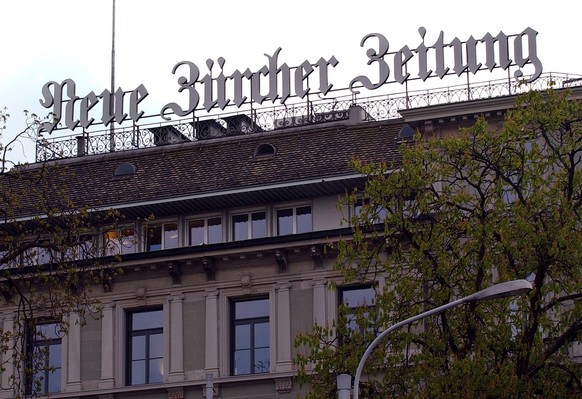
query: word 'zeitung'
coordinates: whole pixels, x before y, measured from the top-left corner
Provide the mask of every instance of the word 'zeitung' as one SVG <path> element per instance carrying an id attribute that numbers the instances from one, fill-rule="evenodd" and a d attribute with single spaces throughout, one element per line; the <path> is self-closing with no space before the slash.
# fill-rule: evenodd
<path id="1" fill-rule="evenodd" d="M 467 41 L 463 42 L 457 37 L 448 44 L 444 42 L 444 34 L 442 30 L 433 46 L 426 46 L 424 40 L 427 30 L 422 26 L 419 31 L 422 41 L 413 51 L 406 45 L 396 52 L 389 53 L 389 43 L 385 36 L 377 33 L 368 34 L 360 42 L 362 48 L 369 39 L 374 38 L 378 39 L 378 49 L 371 48 L 367 50 L 368 65 L 377 64 L 378 68 L 378 75 L 377 82 L 373 83 L 367 76 L 358 76 L 351 81 L 350 88 L 354 93 L 357 84 L 371 90 L 376 89 L 387 83 L 390 77 L 390 67 L 385 58 L 389 55 L 393 57 L 394 78 L 393 82 L 404 84 L 408 79 L 415 78 L 410 72 L 415 71 L 417 77 L 424 81 L 430 77 L 437 77 L 441 79 L 452 71 L 458 76 L 466 72 L 474 74 L 483 69 L 487 69 L 491 72 L 495 67 L 507 70 L 512 64 L 522 68 L 527 64 L 532 64 L 535 70 L 531 78 L 527 80 L 528 83 L 538 79 L 542 72 L 542 65 L 537 55 L 536 37 L 538 32 L 529 27 L 519 34 L 509 37 L 501 31 L 496 37 L 488 33 L 479 41 L 471 36 Z M 448 48 L 452 48 L 454 59 L 454 64 L 450 66 L 445 65 L 445 53 Z M 514 72 L 514 76 L 517 80 L 524 75 L 520 68 Z M 524 45 L 524 40 L 527 40 L 527 55 L 523 55 Z M 429 59 L 434 70 L 429 69 Z M 510 50 L 513 50 L 513 58 L 510 58 Z M 495 51 L 496 44 L 499 51 Z"/>
<path id="2" fill-rule="evenodd" d="M 528 83 L 538 78 L 542 72 L 542 65 L 537 54 L 536 31 L 529 27 L 517 35 L 508 35 L 501 32 L 495 36 L 487 33 L 480 40 L 471 36 L 465 42 L 456 37 L 449 43 L 445 43 L 442 30 L 432 46 L 425 45 L 426 31 L 422 26 L 419 30 L 422 41 L 414 50 L 406 45 L 397 51 L 389 53 L 389 41 L 380 33 L 370 33 L 361 40 L 360 46 L 364 47 L 369 41 L 375 41 L 378 47 L 366 50 L 367 64 L 377 70 L 372 76 L 360 75 L 351 80 L 348 88 L 355 94 L 358 88 L 374 90 L 390 83 L 403 84 L 410 80 L 420 79 L 424 81 L 430 77 L 443 78 L 447 75 L 469 73 L 475 74 L 480 70 L 500 68 L 506 70 L 513 66 L 519 67 L 513 72 L 516 79 L 523 77 L 523 68 L 528 64 L 535 69 Z M 254 72 L 248 68 L 243 71 L 235 70 L 229 74 L 224 72 L 225 58 L 219 57 L 216 62 L 210 59 L 205 63 L 208 71 L 203 77 L 197 65 L 190 61 L 181 61 L 173 67 L 172 74 L 176 74 L 179 70 L 188 72 L 178 78 L 179 92 L 188 95 L 186 108 L 175 102 L 171 102 L 162 107 L 159 116 L 169 121 L 169 113 L 183 118 L 199 110 L 210 111 L 215 108 L 223 110 L 230 105 L 240 108 L 243 104 L 254 103 L 261 104 L 267 100 L 284 104 L 291 97 L 304 98 L 312 91 L 313 80 L 317 81 L 318 94 L 324 96 L 329 93 L 333 86 L 329 78 L 330 69 L 340 64 L 336 57 L 322 58 L 313 63 L 305 59 L 299 66 L 291 67 L 286 63 L 279 64 L 280 47 L 271 55 L 265 54 L 268 63 Z M 41 106 L 52 110 L 53 122 L 45 122 L 39 128 L 39 132 L 53 132 L 63 121 L 66 128 L 73 130 L 80 126 L 85 130 L 95 123 L 97 115 L 90 115 L 101 104 L 100 122 L 106 126 L 114 122 L 120 124 L 127 120 L 137 123 L 145 113 L 138 106 L 149 94 L 143 83 L 131 91 L 125 92 L 120 88 L 114 91 L 104 90 L 98 94 L 92 91 L 84 97 L 77 96 L 75 82 L 69 78 L 60 83 L 52 81 L 45 84 L 42 89 Z M 215 63 L 220 69 L 218 76 L 213 74 Z M 447 63 L 447 58 L 452 58 L 452 64 Z M 391 79 L 391 66 L 394 75 Z M 202 108 L 198 107 L 202 99 Z"/>

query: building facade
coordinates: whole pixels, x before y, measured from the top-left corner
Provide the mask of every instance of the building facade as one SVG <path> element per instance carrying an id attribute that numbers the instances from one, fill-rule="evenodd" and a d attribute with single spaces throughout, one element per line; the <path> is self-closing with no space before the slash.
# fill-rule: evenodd
<path id="1" fill-rule="evenodd" d="M 149 136 L 149 146 L 126 151 L 99 150 L 88 134 L 71 139 L 73 151 L 44 142 L 37 152 L 39 162 L 21 168 L 23 174 L 58 167 L 67 168 L 58 185 L 65 188 L 74 203 L 98 212 L 113 208 L 124 217 L 116 228 L 87 238 L 102 257 L 120 257 L 119 272 L 110 275 L 91 291 L 102 304 L 102 318 L 88 318 L 86 325 L 76 325 L 74 313 L 67 334 L 58 333 L 58 320 L 40 323 L 35 327 L 43 330 L 42 339 L 28 343 L 34 348 L 45 348 L 46 362 L 52 367 L 42 375 L 40 392 L 58 398 L 297 398 L 305 390 L 294 381 L 295 334 L 317 324 L 333 324 L 340 301 L 355 306 L 368 296 L 368 286 L 341 286 L 340 273 L 334 269 L 336 241 L 351 238 L 348 218 L 358 210 L 354 206 L 338 207 L 338 198 L 364 186 L 364 178 L 351 170 L 350 160 L 398 162 L 398 146 L 418 130 L 427 136 L 445 136 L 473 123 L 478 116 L 486 115 L 492 127 L 502 122 L 504 112 L 513 105 L 514 95 L 399 110 L 398 118 L 383 119 L 366 106 L 350 104 L 340 111 L 328 110 L 302 117 L 274 118 L 269 129 L 257 123 L 257 118 L 241 115 L 183 125 L 151 126 L 138 132 Z M 3 354 L 6 370 L 2 373 L 0 397 L 12 398 L 10 351 Z M 35 217 L 35 203 L 23 197 L 17 217 L 23 220 Z M 11 328 L 15 310 L 6 302 L 1 307 L 4 329 Z"/>

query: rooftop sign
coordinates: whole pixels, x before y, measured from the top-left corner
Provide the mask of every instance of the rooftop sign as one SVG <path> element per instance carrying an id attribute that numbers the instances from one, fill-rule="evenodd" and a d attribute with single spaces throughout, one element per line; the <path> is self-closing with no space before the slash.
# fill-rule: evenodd
<path id="1" fill-rule="evenodd" d="M 360 88 L 374 90 L 391 83 L 404 84 L 410 80 L 425 80 L 435 77 L 442 79 L 448 75 L 475 74 L 480 71 L 500 68 L 504 71 L 515 66 L 514 79 L 523 78 L 523 68 L 528 64 L 533 66 L 534 72 L 527 82 L 537 79 L 542 74 L 542 65 L 537 54 L 536 31 L 528 27 L 518 34 L 507 35 L 502 32 L 494 36 L 487 32 L 480 40 L 471 36 L 465 41 L 455 38 L 446 44 L 442 30 L 434 44 L 428 46 L 425 42 L 426 31 L 422 26 L 418 31 L 422 40 L 414 49 L 406 45 L 396 51 L 389 52 L 389 42 L 383 34 L 370 33 L 361 40 L 360 47 L 366 47 L 367 64 L 373 67 L 374 73 L 354 77 L 349 84 L 349 90 L 356 94 Z M 172 69 L 172 73 L 181 75 L 177 80 L 179 92 L 186 96 L 185 107 L 175 102 L 168 103 L 161 108 L 159 115 L 169 121 L 171 113 L 182 118 L 198 110 L 210 111 L 216 108 L 223 110 L 228 106 L 240 107 L 251 102 L 261 105 L 265 102 L 284 104 L 291 97 L 303 98 L 314 91 L 325 97 L 333 87 L 329 77 L 329 69 L 336 68 L 339 62 L 335 56 L 323 57 L 315 61 L 306 60 L 294 68 L 279 61 L 280 47 L 270 55 L 266 53 L 267 63 L 255 71 L 248 69 L 225 73 L 226 60 L 221 56 L 215 61 L 210 59 L 206 61 L 206 73 L 191 61 L 179 61 Z M 130 92 L 119 88 L 113 93 L 106 89 L 99 93 L 91 92 L 82 98 L 77 95 L 75 82 L 69 78 L 60 83 L 53 81 L 46 83 L 42 89 L 41 106 L 52 110 L 55 122 L 44 122 L 38 132 L 51 132 L 63 124 L 68 129 L 73 130 L 79 127 L 86 129 L 97 123 L 108 125 L 114 122 L 120 124 L 128 120 L 136 122 L 145 115 L 138 107 L 149 94 L 143 83 Z M 221 70 L 214 76 L 215 65 Z"/>

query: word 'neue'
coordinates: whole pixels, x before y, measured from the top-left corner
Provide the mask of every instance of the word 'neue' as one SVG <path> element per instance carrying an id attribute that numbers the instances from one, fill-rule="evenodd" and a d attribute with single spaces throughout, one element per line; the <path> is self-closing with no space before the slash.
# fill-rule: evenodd
<path id="1" fill-rule="evenodd" d="M 500 68 L 505 71 L 514 66 L 514 78 L 523 78 L 523 68 L 530 64 L 534 70 L 528 82 L 538 79 L 542 72 L 542 65 L 537 55 L 536 31 L 528 27 L 519 34 L 507 36 L 502 32 L 495 36 L 488 33 L 478 40 L 471 36 L 465 42 L 457 38 L 446 44 L 442 30 L 433 45 L 427 46 L 425 42 L 426 30 L 422 27 L 418 30 L 422 40 L 414 49 L 406 45 L 397 51 L 389 52 L 389 43 L 385 36 L 378 33 L 367 34 L 360 42 L 360 48 L 371 42 L 376 45 L 366 50 L 367 64 L 372 72 L 350 80 L 349 89 L 356 94 L 359 88 L 374 90 L 386 84 L 395 83 L 403 84 L 410 80 L 425 80 L 431 77 L 443 78 L 448 75 L 475 74 L 479 71 Z M 268 62 L 258 70 L 236 70 L 229 74 L 224 73 L 225 59 L 220 57 L 215 61 L 211 59 L 206 61 L 207 73 L 203 75 L 197 65 L 189 61 L 181 61 L 173 67 L 172 74 L 182 73 L 178 80 L 178 92 L 186 95 L 186 107 L 172 101 L 161 108 L 159 115 L 168 121 L 172 115 L 184 117 L 198 110 L 210 111 L 216 107 L 222 110 L 231 105 L 238 108 L 249 102 L 260 104 L 268 100 L 284 104 L 290 97 L 305 98 L 316 87 L 320 96 L 326 96 L 332 88 L 329 77 L 331 68 L 335 68 L 339 62 L 335 56 L 320 59 L 313 63 L 307 60 L 294 67 L 279 62 L 280 47 L 271 55 L 265 54 Z M 100 121 L 104 126 L 114 122 L 120 124 L 129 119 L 136 123 L 145 113 L 139 110 L 139 105 L 149 94 L 144 85 L 140 85 L 134 90 L 126 92 L 120 88 L 115 91 L 104 90 L 100 93 L 91 92 L 84 97 L 77 96 L 75 82 L 69 78 L 60 83 L 52 81 L 43 85 L 41 105 L 46 108 L 52 108 L 53 121 L 42 123 L 38 132 L 50 132 L 62 123 L 71 131 L 80 126 L 85 130 L 97 121 L 89 114 L 100 104 L 102 109 Z M 215 64 L 220 70 L 218 74 L 214 74 Z"/>

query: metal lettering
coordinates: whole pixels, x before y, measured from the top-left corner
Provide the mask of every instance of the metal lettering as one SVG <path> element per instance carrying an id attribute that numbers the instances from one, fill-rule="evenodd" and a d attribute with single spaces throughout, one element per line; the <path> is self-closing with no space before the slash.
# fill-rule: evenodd
<path id="1" fill-rule="evenodd" d="M 525 63 L 531 62 L 535 69 L 533 76 L 526 81 L 529 83 L 537 79 L 542 74 L 542 65 L 537 55 L 536 37 L 538 32 L 528 27 L 514 39 L 514 55 L 516 64 L 521 68 L 527 64 Z M 523 57 L 523 45 L 522 41 L 524 37 L 527 37 L 528 45 L 528 53 L 527 57 Z M 520 70 L 514 71 L 514 77 L 517 79 L 523 76 L 523 72 Z"/>
<path id="2" fill-rule="evenodd" d="M 366 65 L 370 65 L 374 63 L 378 63 L 378 76 L 377 83 L 373 83 L 367 76 L 363 75 L 358 76 L 351 81 L 349 85 L 350 90 L 356 94 L 360 92 L 354 90 L 354 86 L 359 83 L 364 87 L 371 90 L 379 88 L 387 82 L 390 74 L 390 69 L 383 57 L 388 53 L 389 43 L 387 39 L 382 35 L 378 33 L 372 33 L 365 36 L 360 43 L 360 47 L 364 47 L 365 42 L 370 38 L 374 37 L 378 39 L 378 48 L 377 52 L 374 48 L 369 48 L 366 53 L 366 54 L 369 59 Z"/>
<path id="3" fill-rule="evenodd" d="M 161 109 L 160 116 L 167 121 L 171 119 L 165 115 L 169 109 L 178 116 L 185 116 L 193 112 L 197 108 L 200 97 L 194 86 L 199 76 L 199 69 L 194 63 L 187 61 L 182 61 L 175 65 L 172 70 L 172 74 L 175 74 L 178 68 L 185 64 L 189 69 L 189 73 L 188 77 L 182 76 L 177 80 L 180 87 L 177 91 L 180 93 L 185 90 L 187 91 L 189 101 L 187 110 L 182 109 L 177 103 L 168 103 Z"/>

